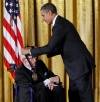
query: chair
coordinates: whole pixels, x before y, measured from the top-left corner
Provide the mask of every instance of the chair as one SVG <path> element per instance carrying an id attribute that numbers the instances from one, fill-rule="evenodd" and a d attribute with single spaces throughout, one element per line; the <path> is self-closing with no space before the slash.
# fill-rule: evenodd
<path id="1" fill-rule="evenodd" d="M 19 87 L 23 87 L 28 88 L 29 86 L 30 90 L 30 102 L 33 102 L 34 98 L 33 95 L 34 97 L 34 91 L 32 87 L 33 86 L 28 85 L 16 84 L 15 85 L 15 99 L 18 94 L 19 88 Z"/>

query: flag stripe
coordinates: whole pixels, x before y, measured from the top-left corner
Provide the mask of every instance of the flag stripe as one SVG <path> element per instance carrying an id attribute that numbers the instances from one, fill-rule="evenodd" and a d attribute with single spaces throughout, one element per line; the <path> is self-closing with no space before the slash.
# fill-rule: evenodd
<path id="1" fill-rule="evenodd" d="M 14 60 L 13 60 L 11 55 L 5 47 L 4 48 L 4 56 L 9 63 L 15 63 Z M 8 67 L 8 66 L 7 65 L 7 67 Z M 9 65 L 9 67 L 10 67 L 10 66 Z"/>
<path id="2" fill-rule="evenodd" d="M 11 46 L 5 38 L 4 36 L 4 45 L 7 50 L 10 54 L 14 54 L 16 56 L 12 56 L 12 58 L 16 64 L 16 60 L 17 58 L 15 52 L 12 48 Z"/>
<path id="3" fill-rule="evenodd" d="M 9 31 L 9 33 L 14 40 L 16 36 L 15 37 L 15 32 L 14 31 L 4 17 L 3 27 L 4 26 L 7 31 L 8 33 Z M 4 33 L 4 34 L 8 35 L 5 33 Z M 4 29 L 4 31 L 5 31 L 5 30 Z"/>
<path id="4" fill-rule="evenodd" d="M 22 32 L 21 30 L 21 26 L 20 15 L 18 15 L 17 20 L 17 27 L 19 30 L 21 37 L 22 35 L 21 31 Z"/>
<path id="5" fill-rule="evenodd" d="M 19 31 L 19 29 L 17 29 L 17 34 L 18 34 L 17 38 L 19 42 L 19 44 L 23 46 L 23 41 L 22 43 L 23 40 L 21 35 Z"/>
<path id="6" fill-rule="evenodd" d="M 10 25 L 10 16 L 6 9 L 5 8 L 4 17 L 4 23 L 6 23 L 5 26 L 7 26 L 8 29 L 6 30 L 11 30 L 10 32 L 11 36 L 13 31 L 14 36 L 18 36 L 16 34 L 16 25 L 14 21 L 13 22 L 13 26 Z M 5 16 L 5 14 L 6 14 L 6 15 Z M 20 29 L 21 29 L 21 28 L 20 27 Z"/>
<path id="7" fill-rule="evenodd" d="M 15 41 L 11 36 L 8 31 L 4 28 L 3 27 L 4 31 L 4 36 L 5 38 L 9 43 L 14 51 L 16 51 L 15 49 L 18 49 L 14 47 L 16 47 Z M 18 52 L 16 52 L 16 53 L 17 53 Z M 17 57 L 17 54 L 16 55 Z"/>

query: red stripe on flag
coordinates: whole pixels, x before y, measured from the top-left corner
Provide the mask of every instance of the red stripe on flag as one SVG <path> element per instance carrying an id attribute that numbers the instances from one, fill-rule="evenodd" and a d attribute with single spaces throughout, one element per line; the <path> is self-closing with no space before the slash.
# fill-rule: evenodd
<path id="1" fill-rule="evenodd" d="M 7 31 L 11 36 L 12 38 L 16 40 L 16 36 L 15 33 L 8 22 L 7 22 L 5 18 L 4 19 L 3 26 L 5 27 Z"/>
<path id="2" fill-rule="evenodd" d="M 23 46 L 23 40 L 18 28 L 17 29 L 17 38 L 21 46 Z"/>
<path id="3" fill-rule="evenodd" d="M 21 64 L 22 62 L 19 55 L 18 56 L 16 64 L 17 66 Z"/>
<path id="4" fill-rule="evenodd" d="M 16 64 L 17 60 L 16 61 L 17 58 L 15 52 L 12 48 L 8 41 L 7 41 L 5 37 L 4 38 L 4 45 L 7 50 Z"/>

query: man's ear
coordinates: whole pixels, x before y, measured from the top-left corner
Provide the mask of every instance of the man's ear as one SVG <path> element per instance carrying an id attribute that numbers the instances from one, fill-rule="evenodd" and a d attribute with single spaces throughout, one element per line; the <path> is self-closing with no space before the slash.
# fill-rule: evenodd
<path id="1" fill-rule="evenodd" d="M 23 57 L 22 62 L 25 62 L 25 59 Z"/>
<path id="2" fill-rule="evenodd" d="M 48 11 L 50 16 L 54 15 L 53 14 L 50 10 Z"/>

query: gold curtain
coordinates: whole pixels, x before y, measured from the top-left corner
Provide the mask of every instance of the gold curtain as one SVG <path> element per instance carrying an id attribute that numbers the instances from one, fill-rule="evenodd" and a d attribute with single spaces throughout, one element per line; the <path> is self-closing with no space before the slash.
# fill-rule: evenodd
<path id="1" fill-rule="evenodd" d="M 42 46 L 48 43 L 50 37 L 52 33 L 51 32 L 52 26 L 48 26 L 45 22 L 42 21 L 42 18 L 40 14 L 40 9 L 42 5 L 48 2 L 54 3 L 56 5 L 58 12 L 58 14 L 64 17 L 69 20 L 74 24 L 78 31 L 82 39 L 93 56 L 95 60 L 96 64 L 96 68 L 93 71 L 93 89 L 95 102 L 100 102 L 100 92 L 99 94 L 100 88 L 100 81 L 99 83 L 100 77 L 100 70 L 99 72 L 100 64 L 100 53 L 100 45 L 99 41 L 100 37 L 100 9 L 99 4 L 100 6 L 100 0 L 19 0 L 21 17 L 22 26 L 22 30 L 24 42 L 24 45 L 31 45 Z M 3 39 L 2 41 L 3 35 L 3 16 L 4 0 L 1 0 L 0 3 L 0 27 L 0 71 L 0 102 L 13 102 L 13 85 L 9 77 L 7 72 L 3 67 Z M 68 76 L 65 72 L 65 69 L 62 60 L 60 56 L 58 56 L 51 58 L 47 59 L 46 55 L 42 55 L 38 57 L 40 58 L 38 59 L 42 59 L 50 70 L 51 70 L 56 74 L 57 74 L 61 77 L 61 81 L 62 81 L 64 86 L 66 90 L 66 98 L 67 98 L 66 102 L 68 102 Z"/>

